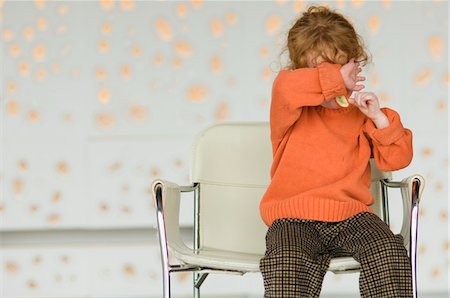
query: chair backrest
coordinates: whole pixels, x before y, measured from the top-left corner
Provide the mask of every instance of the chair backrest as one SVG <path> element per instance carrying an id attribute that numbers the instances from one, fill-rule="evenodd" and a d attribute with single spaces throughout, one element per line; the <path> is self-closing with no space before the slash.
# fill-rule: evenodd
<path id="1" fill-rule="evenodd" d="M 270 181 L 270 171 L 272 160 L 272 149 L 270 139 L 270 127 L 268 122 L 225 122 L 209 127 L 201 132 L 194 143 L 190 176 L 191 182 L 200 184 L 199 202 L 200 206 L 199 228 L 200 248 L 211 248 L 238 252 L 263 254 L 265 250 L 265 236 L 267 228 L 260 217 L 259 210 L 259 203 Z M 384 173 L 378 170 L 372 161 L 372 183 L 371 187 L 377 202 L 371 207 L 377 214 L 381 215 L 380 194 L 380 179 L 391 178 L 390 173 Z"/>

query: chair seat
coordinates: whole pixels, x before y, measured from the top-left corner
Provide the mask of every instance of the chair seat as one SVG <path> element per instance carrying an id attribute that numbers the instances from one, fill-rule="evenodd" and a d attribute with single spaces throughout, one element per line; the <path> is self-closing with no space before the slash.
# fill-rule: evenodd
<path id="1" fill-rule="evenodd" d="M 194 264 L 201 267 L 214 269 L 236 271 L 244 273 L 249 272 L 260 272 L 259 265 L 260 259 L 264 256 L 256 254 L 241 253 L 216 249 L 211 249 L 205 248 L 199 250 L 197 254 L 190 251 L 173 251 L 173 252 L 177 259 L 186 264 Z M 360 264 L 351 257 L 338 257 L 331 260 L 328 270 L 337 273 L 345 271 L 356 271 L 360 269 Z"/>

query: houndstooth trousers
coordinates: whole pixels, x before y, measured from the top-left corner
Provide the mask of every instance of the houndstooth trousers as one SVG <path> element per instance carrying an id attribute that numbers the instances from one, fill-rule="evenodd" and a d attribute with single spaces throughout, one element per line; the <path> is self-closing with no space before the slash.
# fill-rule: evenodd
<path id="1" fill-rule="evenodd" d="M 260 269 L 263 275 L 265 291 L 264 298 L 319 297 L 323 280 L 332 257 L 351 256 L 361 264 L 359 283 L 361 297 L 381 298 L 396 297 L 394 298 L 413 297 L 412 290 L 411 268 L 408 255 L 403 243 L 403 237 L 399 235 L 394 235 L 387 224 L 376 215 L 368 212 L 363 212 L 339 222 L 327 222 L 299 219 L 278 219 L 270 226 L 266 236 L 266 252 L 260 263 Z"/>

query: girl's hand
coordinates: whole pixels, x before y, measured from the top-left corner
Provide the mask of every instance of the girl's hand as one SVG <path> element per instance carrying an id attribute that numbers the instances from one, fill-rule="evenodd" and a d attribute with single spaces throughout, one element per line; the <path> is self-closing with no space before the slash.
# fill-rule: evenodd
<path id="1" fill-rule="evenodd" d="M 380 110 L 380 105 L 377 96 L 372 92 L 357 92 L 354 97 L 349 97 L 349 103 L 357 106 L 361 112 L 365 114 L 369 118 L 373 121 L 377 128 L 384 128 L 389 126 L 389 120 L 385 114 Z"/>
<path id="2" fill-rule="evenodd" d="M 341 74 L 343 78 L 344 82 L 345 85 L 350 94 L 354 91 L 359 91 L 366 87 L 363 85 L 355 85 L 360 81 L 364 81 L 366 78 L 363 76 L 358 76 L 358 75 L 361 71 L 361 67 L 359 67 L 359 62 L 354 62 L 354 58 L 352 58 L 348 63 L 343 65 L 340 69 Z"/>

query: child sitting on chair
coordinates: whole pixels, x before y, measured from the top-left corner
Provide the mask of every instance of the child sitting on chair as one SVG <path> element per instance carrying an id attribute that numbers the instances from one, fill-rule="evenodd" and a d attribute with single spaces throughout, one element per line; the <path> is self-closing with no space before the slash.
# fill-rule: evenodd
<path id="1" fill-rule="evenodd" d="M 371 92 L 360 92 L 365 86 L 356 84 L 364 80 L 359 63 L 369 60 L 363 48 L 362 40 L 344 16 L 325 7 L 311 6 L 289 31 L 287 43 L 290 60 L 289 69 L 280 71 L 273 83 L 270 120 L 273 161 L 271 169 L 271 182 L 260 204 L 260 212 L 263 220 L 269 228 L 266 237 L 266 252 L 259 265 L 264 279 L 265 297 L 319 297 L 323 280 L 332 257 L 351 256 L 361 264 L 360 279 L 360 292 L 362 297 L 412 297 L 411 267 L 402 236 L 393 234 L 388 225 L 371 211 L 370 207 L 374 200 L 370 192 L 371 172 L 369 160 L 372 156 L 378 168 L 383 171 L 392 171 L 406 167 L 412 160 L 412 132 L 402 126 L 398 113 L 391 109 L 380 108 L 377 96 Z M 345 101 L 339 105 L 335 99 L 339 96 L 346 96 L 350 105 L 345 107 Z"/>

